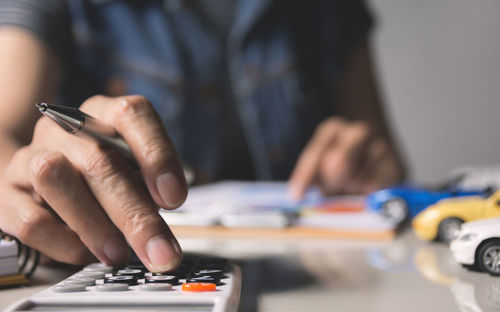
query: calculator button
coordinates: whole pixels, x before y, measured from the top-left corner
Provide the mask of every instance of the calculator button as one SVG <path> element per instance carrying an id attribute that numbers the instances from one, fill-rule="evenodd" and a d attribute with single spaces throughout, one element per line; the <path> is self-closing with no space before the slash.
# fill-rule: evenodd
<path id="1" fill-rule="evenodd" d="M 212 291 L 216 291 L 216 284 L 210 283 L 209 283 L 190 282 L 182 285 L 182 290 L 185 291 L 197 292 Z"/>
<path id="2" fill-rule="evenodd" d="M 156 275 L 152 276 L 146 276 L 145 278 L 145 282 L 148 283 L 168 283 L 174 285 L 178 284 L 178 277 L 171 275 Z"/>
<path id="3" fill-rule="evenodd" d="M 95 290 L 99 292 L 108 292 L 123 291 L 127 291 L 129 286 L 128 284 L 124 283 L 115 283 L 113 284 L 106 284 L 96 285 Z"/>
<path id="4" fill-rule="evenodd" d="M 113 267 L 105 265 L 106 264 L 100 263 L 93 263 L 83 268 L 84 271 L 91 272 L 96 272 L 96 271 L 100 272 L 109 273 L 113 271 Z"/>
<path id="5" fill-rule="evenodd" d="M 82 271 L 77 273 L 72 277 L 79 278 L 87 278 L 102 279 L 105 277 L 105 273 L 103 272 L 94 272 L 86 271 Z"/>
<path id="6" fill-rule="evenodd" d="M 105 277 L 104 282 L 105 284 L 120 283 L 125 283 L 128 285 L 137 285 L 137 280 L 134 276 L 124 275 L 121 275 L 117 276 Z"/>
<path id="7" fill-rule="evenodd" d="M 119 269 L 130 270 L 138 270 L 142 271 L 143 274 L 147 272 L 149 272 L 148 269 L 143 266 L 135 265 L 128 265 L 122 268 Z"/>
<path id="8" fill-rule="evenodd" d="M 57 285 L 52 288 L 53 292 L 60 293 L 77 292 L 81 292 L 86 291 L 86 286 L 81 284 L 77 285 L 63 284 L 59 285 Z"/>
<path id="9" fill-rule="evenodd" d="M 147 283 L 149 284 L 145 284 L 139 285 L 138 289 L 142 291 L 168 291 L 172 290 L 172 285 L 168 283 L 155 283 L 157 284 Z"/>
<path id="10" fill-rule="evenodd" d="M 91 286 L 95 285 L 95 279 L 91 278 L 69 278 L 71 279 L 67 279 L 61 284 L 68 285 L 78 285 Z"/>
<path id="11" fill-rule="evenodd" d="M 187 282 L 192 282 L 194 283 L 199 282 L 208 283 L 212 283 L 217 285 L 220 284 L 220 279 L 210 276 L 194 276 L 188 279 L 187 278 Z"/>
<path id="12" fill-rule="evenodd" d="M 139 269 L 121 269 L 116 272 L 115 275 L 128 275 L 136 277 L 140 277 L 144 276 L 144 271 L 143 271 Z"/>

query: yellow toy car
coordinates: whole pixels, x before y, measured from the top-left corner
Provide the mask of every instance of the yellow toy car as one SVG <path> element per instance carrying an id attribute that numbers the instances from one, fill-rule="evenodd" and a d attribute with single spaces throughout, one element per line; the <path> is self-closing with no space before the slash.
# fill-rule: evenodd
<path id="1" fill-rule="evenodd" d="M 479 196 L 474 196 L 441 200 L 437 203 L 428 207 L 414 218 L 412 224 L 414 231 L 419 238 L 425 240 L 431 240 L 438 239 L 448 243 L 459 234 L 461 223 L 481 219 L 500 216 L 500 189 L 486 199 Z"/>

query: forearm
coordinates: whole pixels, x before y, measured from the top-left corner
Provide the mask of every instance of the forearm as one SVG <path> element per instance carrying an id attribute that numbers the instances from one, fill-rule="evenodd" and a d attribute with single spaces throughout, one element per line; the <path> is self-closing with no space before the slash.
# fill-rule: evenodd
<path id="1" fill-rule="evenodd" d="M 362 42 L 355 48 L 347 59 L 345 69 L 339 81 L 338 90 L 338 105 L 337 110 L 340 115 L 349 119 L 356 120 L 361 120 L 366 122 L 382 135 L 387 136 L 389 133 L 382 106 L 372 62 L 371 50 L 368 43 Z"/>
<path id="2" fill-rule="evenodd" d="M 30 143 L 34 125 L 39 116 L 34 107 L 34 102 L 42 100 L 49 101 L 54 98 L 59 78 L 60 66 L 52 51 L 33 35 L 27 31 L 13 27 L 1 27 L 0 32 L 0 55 L 0 111 L 5 113 L 0 113 L 0 171 L 6 166 L 15 152 L 22 146 Z"/>
<path id="3" fill-rule="evenodd" d="M 405 178 L 406 172 L 402 157 L 396 142 L 393 136 L 384 111 L 376 79 L 370 47 L 367 42 L 363 42 L 352 52 L 348 60 L 343 74 L 339 82 L 338 89 L 338 102 L 337 111 L 339 115 L 349 120 L 365 122 L 370 128 L 376 136 L 384 138 L 388 143 L 396 155 L 401 169 L 401 179 Z"/>

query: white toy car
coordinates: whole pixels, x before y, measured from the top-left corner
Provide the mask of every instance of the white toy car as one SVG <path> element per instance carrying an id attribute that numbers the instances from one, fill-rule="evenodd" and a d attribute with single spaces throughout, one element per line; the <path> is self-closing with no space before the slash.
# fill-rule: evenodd
<path id="1" fill-rule="evenodd" d="M 466 267 L 475 268 L 495 276 L 500 276 L 500 218 L 490 218 L 471 222 L 464 223 L 457 238 L 451 242 L 450 249 L 456 261 Z"/>

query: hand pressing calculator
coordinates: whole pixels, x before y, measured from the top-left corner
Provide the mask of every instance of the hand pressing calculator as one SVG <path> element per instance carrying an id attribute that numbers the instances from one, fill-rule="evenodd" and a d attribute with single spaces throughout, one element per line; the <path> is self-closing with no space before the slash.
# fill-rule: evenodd
<path id="1" fill-rule="evenodd" d="M 238 307 L 241 285 L 241 273 L 238 267 L 230 264 L 226 259 L 201 256 L 193 256 L 185 255 L 182 264 L 174 271 L 162 274 L 150 273 L 139 261 L 132 261 L 127 267 L 113 267 L 98 263 L 88 265 L 78 272 L 59 283 L 31 297 L 16 303 L 5 311 L 123 311 L 127 312 L 146 311 L 170 311 L 211 312 L 236 311 Z"/>

